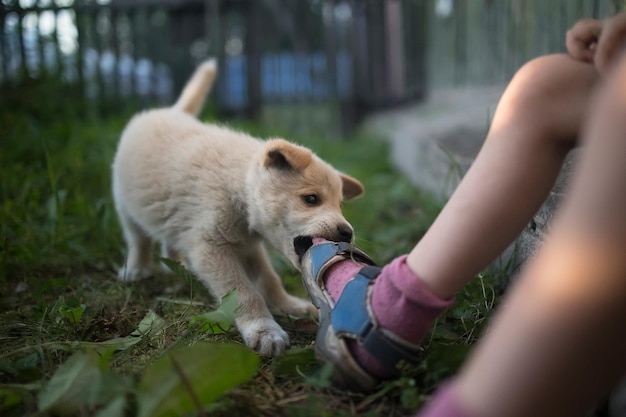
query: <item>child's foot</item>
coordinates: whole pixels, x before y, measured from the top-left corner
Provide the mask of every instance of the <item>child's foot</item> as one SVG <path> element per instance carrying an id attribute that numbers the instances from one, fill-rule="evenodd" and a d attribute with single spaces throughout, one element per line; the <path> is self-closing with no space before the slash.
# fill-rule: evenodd
<path id="1" fill-rule="evenodd" d="M 338 243 L 315 239 L 314 244 L 303 256 L 302 262 L 305 287 L 320 312 L 320 330 L 317 337 L 316 350 L 319 358 L 333 365 L 335 381 L 349 389 L 372 390 L 379 380 L 393 378 L 409 372 L 417 365 L 419 353 L 419 342 L 427 334 L 436 318 L 452 304 L 452 299 L 442 300 L 432 294 L 406 265 L 406 256 L 401 256 L 382 268 L 375 267 L 373 261 L 359 249 L 346 243 Z"/>

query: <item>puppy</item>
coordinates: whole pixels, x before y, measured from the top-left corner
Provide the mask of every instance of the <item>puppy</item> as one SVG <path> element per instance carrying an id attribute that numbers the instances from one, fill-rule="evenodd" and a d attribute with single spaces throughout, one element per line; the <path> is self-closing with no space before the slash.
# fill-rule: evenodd
<path id="1" fill-rule="evenodd" d="M 150 276 L 151 249 L 153 241 L 160 242 L 162 257 L 183 261 L 219 300 L 234 288 L 238 296 L 236 325 L 246 345 L 266 356 L 278 355 L 289 346 L 288 334 L 273 320 L 270 310 L 295 315 L 316 311 L 310 302 L 288 295 L 270 262 L 262 241 L 267 242 L 283 254 L 299 269 L 298 256 L 294 246 L 300 236 L 319 237 L 334 241 L 352 241 L 353 229 L 341 213 L 342 202 L 363 194 L 363 186 L 359 181 L 336 170 L 309 150 L 282 139 L 260 140 L 239 132 L 215 125 L 202 123 L 196 118 L 217 74 L 216 61 L 209 60 L 198 67 L 175 104 L 169 108 L 146 111 L 133 117 L 122 134 L 112 166 L 112 188 L 116 208 L 128 251 L 126 262 L 119 272 L 120 280 L 131 281 Z"/>

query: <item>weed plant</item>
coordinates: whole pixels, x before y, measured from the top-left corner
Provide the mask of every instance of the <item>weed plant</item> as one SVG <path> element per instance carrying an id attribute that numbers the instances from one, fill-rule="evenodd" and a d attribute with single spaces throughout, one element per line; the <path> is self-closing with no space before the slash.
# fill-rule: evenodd
<path id="1" fill-rule="evenodd" d="M 343 416 L 405 415 L 418 407 L 441 379 L 454 372 L 486 324 L 488 315 L 497 300 L 490 275 L 481 275 L 457 295 L 457 303 L 438 323 L 424 345 L 422 365 L 410 376 L 383 384 L 373 393 L 366 394 L 335 390 L 330 386 L 327 369 L 316 362 L 313 351 L 316 323 L 308 318 L 282 317 L 277 318 L 290 335 L 293 347 L 276 359 L 261 358 L 243 346 L 232 324 L 236 292 L 219 304 L 192 275 L 177 263 L 167 262 L 174 274 L 157 273 L 153 278 L 135 283 L 120 283 L 114 273 L 124 259 L 125 252 L 110 193 L 110 166 L 119 135 L 131 113 L 101 118 L 82 105 L 77 92 L 61 84 L 31 82 L 5 90 L 0 103 L 0 412 L 3 416 L 39 415 L 96 416 Z M 365 183 L 366 195 L 344 205 L 345 214 L 356 229 L 356 243 L 382 264 L 407 251 L 416 243 L 438 212 L 441 205 L 416 189 L 391 167 L 384 141 L 361 133 L 342 141 L 317 126 L 296 134 L 275 125 L 235 121 L 231 124 L 258 137 L 283 136 L 314 149 L 318 155 Z M 274 263 L 290 292 L 305 296 L 297 270 L 274 252 Z M 204 114 L 203 120 L 215 120 L 213 114 Z"/>

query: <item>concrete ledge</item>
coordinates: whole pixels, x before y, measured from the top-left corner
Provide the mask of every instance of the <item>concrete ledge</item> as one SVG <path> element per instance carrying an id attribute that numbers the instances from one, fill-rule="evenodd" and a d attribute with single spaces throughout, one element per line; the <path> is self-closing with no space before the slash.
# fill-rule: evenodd
<path id="1" fill-rule="evenodd" d="M 575 149 L 568 156 L 565 161 L 560 174 L 553 188 L 547 198 L 517 239 L 492 265 L 492 269 L 506 272 L 505 273 L 506 284 L 514 276 L 518 273 L 521 267 L 528 259 L 534 255 L 544 240 L 545 236 L 548 232 L 552 221 L 563 199 L 576 163 L 578 153 Z"/>
<path id="2" fill-rule="evenodd" d="M 412 106 L 379 114 L 370 118 L 364 127 L 384 137 L 390 141 L 392 158 L 395 166 L 409 178 L 417 186 L 432 193 L 438 198 L 444 200 L 449 197 L 473 161 L 483 142 L 496 106 L 504 88 L 500 86 L 487 86 L 433 92 L 425 102 Z"/>

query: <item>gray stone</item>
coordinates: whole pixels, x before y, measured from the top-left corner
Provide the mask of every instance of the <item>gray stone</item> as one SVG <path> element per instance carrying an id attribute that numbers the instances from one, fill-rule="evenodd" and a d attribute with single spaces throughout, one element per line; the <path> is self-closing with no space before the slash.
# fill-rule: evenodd
<path id="1" fill-rule="evenodd" d="M 502 274 L 506 284 L 517 274 L 522 266 L 528 259 L 534 255 L 541 245 L 545 236 L 548 232 L 552 221 L 557 212 L 566 191 L 576 161 L 577 151 L 572 151 L 567 157 L 564 163 L 559 176 L 555 184 L 547 198 L 517 239 L 510 247 L 506 249 L 503 253 L 491 266 L 491 271 Z"/>
<path id="2" fill-rule="evenodd" d="M 430 192 L 437 198 L 443 200 L 447 199 L 471 164 L 483 143 L 490 121 L 503 87 L 487 86 L 433 92 L 425 102 L 412 106 L 379 114 L 370 118 L 366 124 L 366 129 L 371 129 L 389 140 L 392 157 L 396 167 L 408 177 L 419 188 Z"/>

